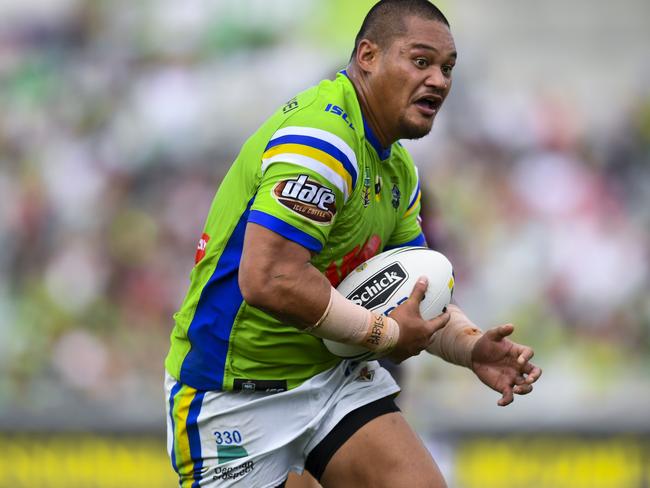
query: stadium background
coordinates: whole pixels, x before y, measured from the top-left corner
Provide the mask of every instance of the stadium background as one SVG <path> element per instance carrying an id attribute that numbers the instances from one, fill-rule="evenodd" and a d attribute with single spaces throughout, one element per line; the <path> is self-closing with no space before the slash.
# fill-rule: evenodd
<path id="1" fill-rule="evenodd" d="M 214 1 L 1 0 L 0 17 L 0 487 L 163 487 L 176 485 L 164 453 L 162 367 L 172 315 L 184 293 L 202 223 L 214 191 L 242 142 L 276 107 L 302 89 L 345 66 L 355 32 L 372 1 L 260 0 Z M 431 448 L 454 487 L 650 487 L 650 272 L 648 268 L 650 225 L 650 2 L 590 0 L 529 2 L 440 1 L 450 20 L 460 53 L 453 90 L 429 138 L 409 144 L 421 169 L 427 234 L 456 265 L 458 301 L 484 326 L 512 320 L 518 325 L 515 339 L 533 345 L 545 374 L 533 393 L 505 409 L 496 408 L 496 395 L 476 383 L 467 372 L 423 356 L 406 363 L 401 407 Z"/>

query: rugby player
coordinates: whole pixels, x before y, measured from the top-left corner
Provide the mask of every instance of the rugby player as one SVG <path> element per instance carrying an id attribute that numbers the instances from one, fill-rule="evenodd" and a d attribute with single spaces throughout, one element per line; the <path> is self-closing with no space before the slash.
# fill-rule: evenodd
<path id="1" fill-rule="evenodd" d="M 211 486 L 283 487 L 290 471 L 311 473 L 325 487 L 446 487 L 438 466 L 392 400 L 400 389 L 388 372 L 375 361 L 352 361 L 333 356 L 323 344 L 322 338 L 365 346 L 398 363 L 427 349 L 445 360 L 471 369 L 481 381 L 501 394 L 498 405 L 511 404 L 514 394 L 528 394 L 542 371 L 530 362 L 533 349 L 509 341 L 514 326 L 505 324 L 482 333 L 455 304 L 434 320 L 424 320 L 417 309 L 428 284 L 421 278 L 408 300 L 387 316 L 378 316 L 346 299 L 334 289 L 355 266 L 387 248 L 426 244 L 419 222 L 420 188 L 416 166 L 399 140 L 426 136 L 450 89 L 457 53 L 448 22 L 442 12 L 427 0 L 382 0 L 369 11 L 357 37 L 349 65 L 332 80 L 326 80 L 289 100 L 246 141 L 217 192 L 208 215 L 186 298 L 178 311 L 165 364 L 169 453 L 182 487 Z"/>

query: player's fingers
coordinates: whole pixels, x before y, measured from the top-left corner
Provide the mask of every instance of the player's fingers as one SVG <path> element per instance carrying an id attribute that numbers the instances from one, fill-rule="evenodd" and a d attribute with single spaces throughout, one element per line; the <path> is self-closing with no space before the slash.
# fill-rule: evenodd
<path id="1" fill-rule="evenodd" d="M 533 358 L 534 354 L 534 352 L 531 348 L 523 346 L 522 347 L 517 358 L 517 362 L 520 366 L 524 366 L 529 360 Z"/>
<path id="2" fill-rule="evenodd" d="M 526 377 L 524 375 L 520 374 L 516 376 L 514 382 L 515 385 L 522 385 L 527 383 Z"/>
<path id="3" fill-rule="evenodd" d="M 514 330 L 514 326 L 511 324 L 506 324 L 501 326 L 490 328 L 485 334 L 492 340 L 497 342 L 501 340 L 511 334 Z"/>
<path id="4" fill-rule="evenodd" d="M 530 393 L 533 389 L 533 385 L 529 384 L 524 384 L 526 385 L 518 385 L 514 386 L 513 391 L 514 394 L 523 395 Z"/>
<path id="5" fill-rule="evenodd" d="M 508 336 L 512 334 L 514 330 L 514 325 L 512 324 L 504 324 L 506 325 L 499 326 L 497 329 L 499 334 L 502 338 Z"/>
<path id="6" fill-rule="evenodd" d="M 535 368 L 536 367 L 534 364 L 529 362 L 530 363 L 527 363 L 520 368 L 522 373 L 524 374 L 528 374 L 532 372 Z"/>
<path id="7" fill-rule="evenodd" d="M 419 304 L 423 300 L 428 287 L 428 279 L 424 276 L 420 276 L 414 286 L 409 298 Z"/>
<path id="8" fill-rule="evenodd" d="M 527 374 L 526 381 L 529 385 L 533 383 L 539 379 L 542 373 L 542 369 L 538 367 L 529 363 L 531 367 L 530 371 L 526 372 Z"/>
<path id="9" fill-rule="evenodd" d="M 502 396 L 497 403 L 500 406 L 506 406 L 510 404 L 514 400 L 513 391 L 512 387 L 509 386 L 503 389 L 505 390 L 502 392 Z"/>
<path id="10" fill-rule="evenodd" d="M 446 309 L 443 313 L 432 319 L 427 322 L 429 326 L 429 330 L 431 334 L 430 340 L 433 341 L 433 337 L 436 332 L 446 326 L 450 319 L 451 315 Z"/>

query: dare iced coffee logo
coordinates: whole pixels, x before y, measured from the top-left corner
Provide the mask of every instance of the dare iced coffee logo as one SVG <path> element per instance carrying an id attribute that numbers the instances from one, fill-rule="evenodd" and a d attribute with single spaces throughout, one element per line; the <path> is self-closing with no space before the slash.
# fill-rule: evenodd
<path id="1" fill-rule="evenodd" d="M 308 175 L 301 175 L 294 179 L 290 179 L 281 181 L 273 188 L 273 194 L 277 201 L 291 210 L 296 213 L 319 224 L 329 224 L 332 220 L 336 212 L 335 195 L 331 189 L 322 185 L 315 181 L 308 179 Z"/>

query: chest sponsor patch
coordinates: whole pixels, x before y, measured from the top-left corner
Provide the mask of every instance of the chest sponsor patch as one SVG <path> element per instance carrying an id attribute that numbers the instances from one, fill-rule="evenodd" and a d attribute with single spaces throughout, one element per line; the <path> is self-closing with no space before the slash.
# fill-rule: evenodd
<path id="1" fill-rule="evenodd" d="M 302 216 L 319 224 L 330 224 L 336 212 L 335 195 L 331 189 L 315 181 L 309 179 L 307 175 L 301 175 L 294 179 L 283 180 L 277 183 L 273 190 L 273 196 L 280 203 L 294 212 Z"/>

